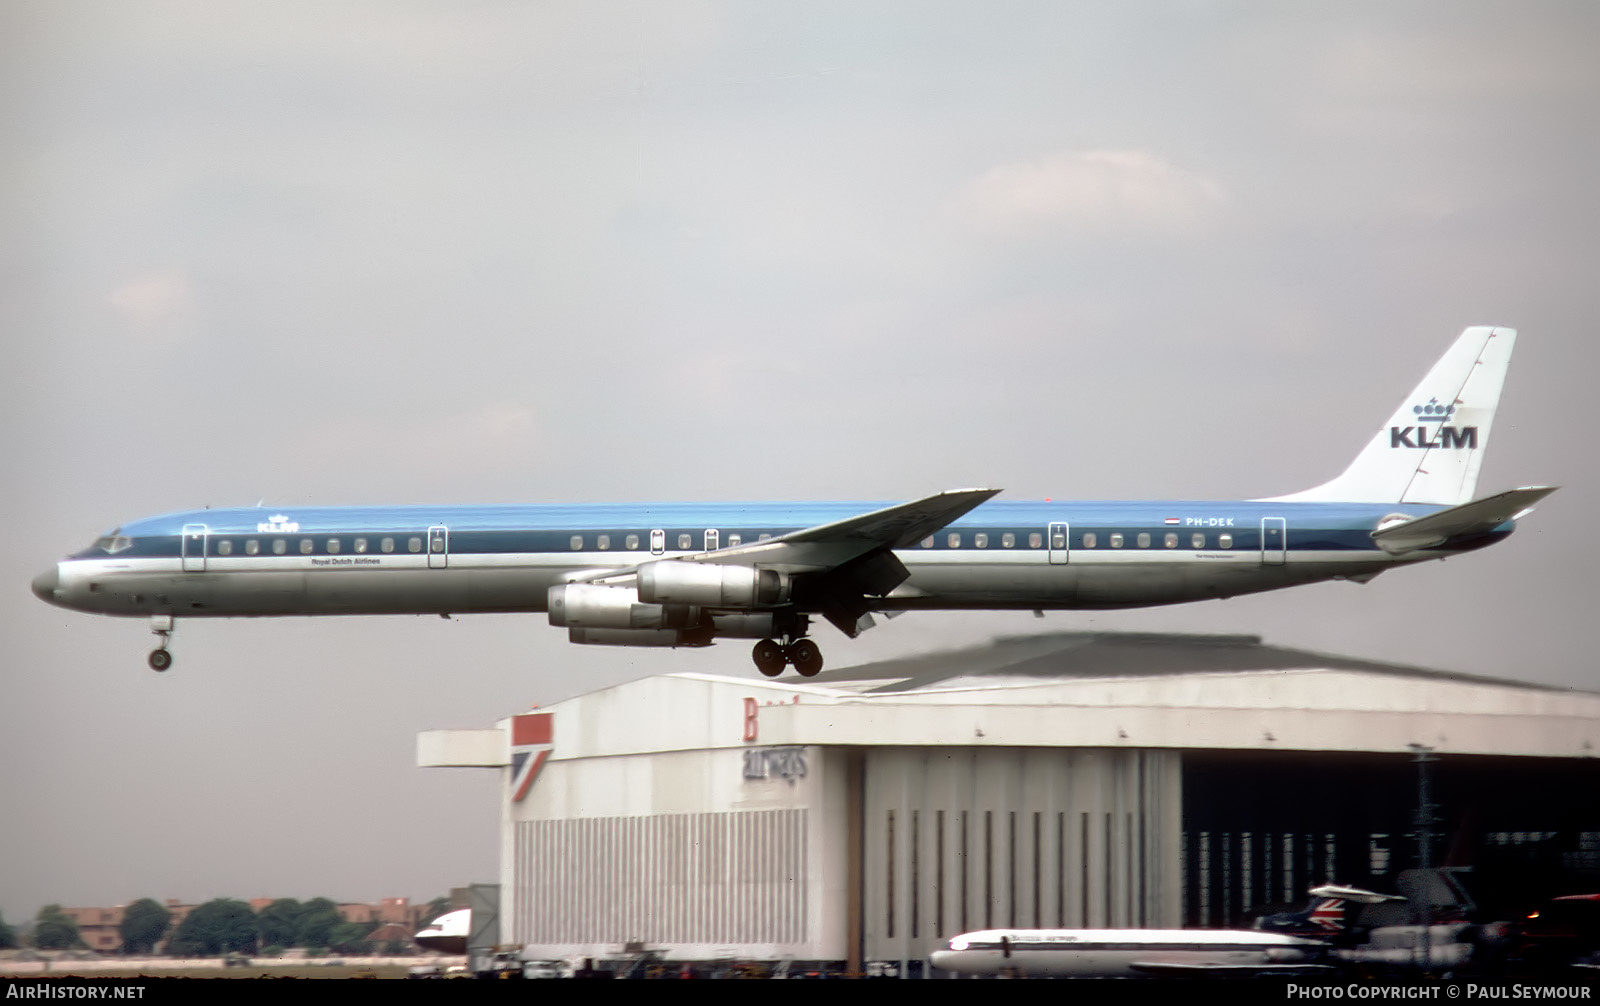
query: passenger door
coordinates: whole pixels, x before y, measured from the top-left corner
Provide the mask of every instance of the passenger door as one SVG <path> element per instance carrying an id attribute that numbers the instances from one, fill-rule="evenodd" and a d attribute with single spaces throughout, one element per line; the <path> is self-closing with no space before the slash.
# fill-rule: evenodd
<path id="1" fill-rule="evenodd" d="M 1286 519 L 1279 517 L 1268 517 L 1261 520 L 1261 561 L 1263 565 L 1282 565 L 1286 563 Z"/>
<path id="2" fill-rule="evenodd" d="M 428 527 L 427 543 L 426 547 L 429 568 L 444 568 L 448 567 L 449 547 L 449 535 L 447 526 L 441 525 L 436 525 Z"/>
<path id="3" fill-rule="evenodd" d="M 206 567 L 206 557 L 208 542 L 208 526 L 204 524 L 187 524 L 183 526 L 181 547 L 182 567 L 183 571 L 204 571 Z"/>
<path id="4" fill-rule="evenodd" d="M 1047 540 L 1049 564 L 1066 564 L 1069 560 L 1069 537 L 1070 529 L 1068 524 L 1064 522 L 1057 522 L 1048 524 L 1048 533 Z"/>

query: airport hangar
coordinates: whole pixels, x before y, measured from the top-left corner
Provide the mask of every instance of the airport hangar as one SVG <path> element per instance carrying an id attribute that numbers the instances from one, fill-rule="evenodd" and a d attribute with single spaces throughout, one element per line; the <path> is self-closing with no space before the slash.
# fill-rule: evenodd
<path id="1" fill-rule="evenodd" d="M 1417 863 L 1418 747 L 1430 750 L 1431 862 L 1473 866 L 1468 885 L 1487 911 L 1511 912 L 1550 895 L 1600 889 L 1600 694 L 1264 646 L 1259 637 L 1062 633 L 999 639 L 990 645 L 777 680 L 688 673 L 645 678 L 507 718 L 488 730 L 435 730 L 418 735 L 419 765 L 498 767 L 504 776 L 497 944 L 521 946 L 527 958 L 822 962 L 859 970 L 865 962 L 902 962 L 913 975 L 940 936 L 993 927 L 1214 927 L 1247 924 L 1254 909 L 1303 901 L 1308 886 L 1329 881 L 1393 890 L 1392 874 Z"/>

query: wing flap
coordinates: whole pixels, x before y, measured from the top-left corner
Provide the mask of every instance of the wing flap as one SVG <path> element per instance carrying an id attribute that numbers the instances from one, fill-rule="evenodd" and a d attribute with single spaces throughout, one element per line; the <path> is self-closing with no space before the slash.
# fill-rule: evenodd
<path id="1" fill-rule="evenodd" d="M 1451 507 L 1428 515 L 1381 528 L 1370 533 L 1373 540 L 1388 553 L 1397 554 L 1438 546 L 1453 540 L 1461 540 L 1488 533 L 1508 521 L 1519 519 L 1559 487 L 1523 487 Z"/>

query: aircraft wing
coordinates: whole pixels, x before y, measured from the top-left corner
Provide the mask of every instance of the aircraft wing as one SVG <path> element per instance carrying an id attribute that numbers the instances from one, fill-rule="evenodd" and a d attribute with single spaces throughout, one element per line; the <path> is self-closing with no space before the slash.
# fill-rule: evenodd
<path id="1" fill-rule="evenodd" d="M 876 550 L 904 548 L 936 532 L 1002 491 L 997 489 L 962 489 L 949 491 L 826 524 L 807 528 L 764 541 L 688 556 L 683 561 L 722 564 L 755 564 L 785 572 L 820 572 Z"/>
<path id="2" fill-rule="evenodd" d="M 852 639 L 871 624 L 869 595 L 882 598 L 910 576 L 892 550 L 906 547 L 934 533 L 999 493 L 999 489 L 978 488 L 953 490 L 817 526 L 801 529 L 772 539 L 661 561 L 756 566 L 796 576 L 793 602 L 804 610 L 819 612 Z M 573 580 L 613 584 L 627 583 L 637 575 L 635 569 L 610 569 L 578 574 Z"/>
<path id="3" fill-rule="evenodd" d="M 1431 514 L 1378 529 L 1370 533 L 1375 542 L 1388 553 L 1397 554 L 1438 546 L 1452 540 L 1464 539 L 1489 532 L 1509 520 L 1515 520 L 1529 512 L 1536 504 L 1555 491 L 1559 487 L 1523 487 L 1447 508 Z"/>

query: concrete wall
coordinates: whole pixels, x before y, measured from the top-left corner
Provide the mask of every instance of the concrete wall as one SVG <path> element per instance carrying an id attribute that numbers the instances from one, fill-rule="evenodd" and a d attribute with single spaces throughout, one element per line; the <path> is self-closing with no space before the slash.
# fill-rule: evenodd
<path id="1" fill-rule="evenodd" d="M 816 748 L 719 749 L 550 761 L 522 804 L 510 804 L 502 885 L 508 939 L 547 957 L 616 955 L 630 942 L 665 951 L 669 959 L 831 959 L 843 956 L 843 917 L 835 882 L 843 841 L 837 762 Z"/>
<path id="2" fill-rule="evenodd" d="M 993 927 L 1174 927 L 1180 922 L 1181 760 L 1176 752 L 1090 749 L 880 748 L 869 751 L 866 770 L 864 915 L 865 955 L 868 960 L 921 959 L 942 936 Z"/>

